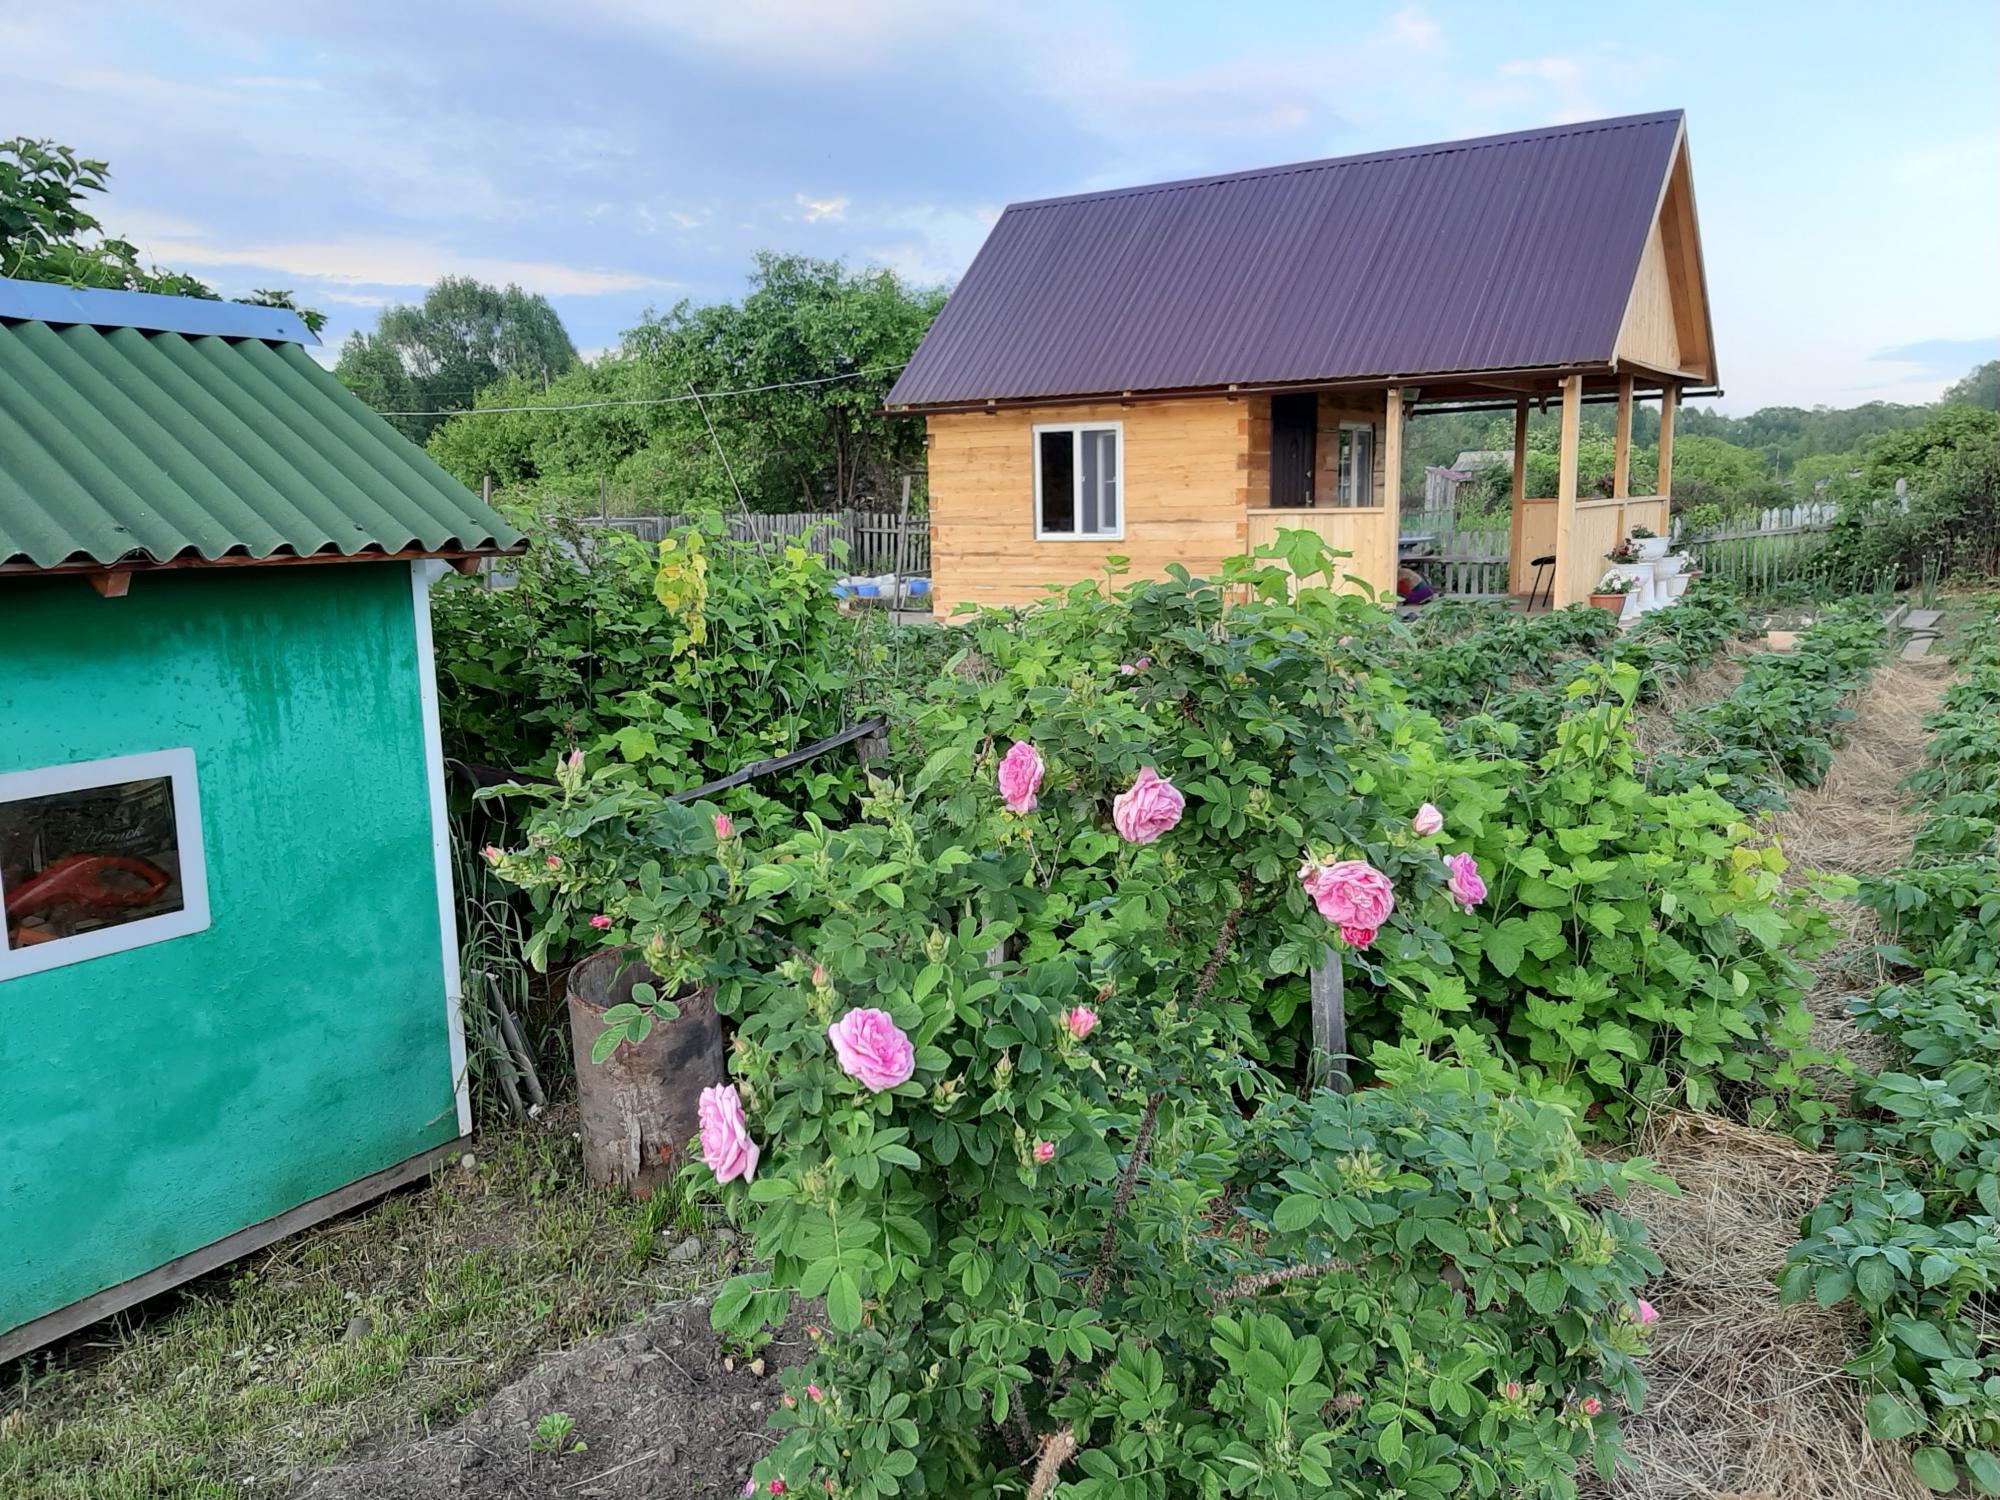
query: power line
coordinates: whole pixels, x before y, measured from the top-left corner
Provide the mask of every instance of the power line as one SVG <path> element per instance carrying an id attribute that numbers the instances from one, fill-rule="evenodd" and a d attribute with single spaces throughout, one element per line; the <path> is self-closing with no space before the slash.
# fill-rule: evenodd
<path id="1" fill-rule="evenodd" d="M 897 372 L 904 368 L 905 363 L 859 370 L 843 374 L 726 390 L 701 392 L 692 390 L 680 394 L 649 398 L 622 398 L 551 404 L 475 407 L 447 410 L 388 410 L 377 412 L 382 416 L 419 418 L 512 413 L 556 412 L 611 407 L 636 407 L 672 404 L 828 384 L 867 376 Z"/>

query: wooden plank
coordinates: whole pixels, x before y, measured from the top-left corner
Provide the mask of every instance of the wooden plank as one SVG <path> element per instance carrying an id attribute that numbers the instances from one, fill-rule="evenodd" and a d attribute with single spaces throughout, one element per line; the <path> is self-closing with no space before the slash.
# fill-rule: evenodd
<path id="1" fill-rule="evenodd" d="M 0 1364 L 59 1339 L 285 1238 L 371 1201 L 424 1176 L 463 1149 L 463 1139 L 454 1139 L 233 1233 L 114 1286 L 105 1289 L 0 1334 Z"/>
<path id="2" fill-rule="evenodd" d="M 1657 495 L 1670 500 L 1672 492 L 1671 486 L 1675 414 L 1677 409 L 1679 390 L 1676 384 L 1669 381 L 1662 390 L 1656 481 L 1654 488 Z"/>
<path id="3" fill-rule="evenodd" d="M 1554 607 L 1560 608 L 1587 596 L 1588 585 L 1596 579 L 1586 580 L 1579 593 L 1575 530 L 1578 480 L 1578 447 L 1580 431 L 1581 376 L 1569 376 L 1561 382 L 1562 401 L 1559 437 L 1559 477 L 1556 510 Z"/>
<path id="4" fill-rule="evenodd" d="M 1402 387 L 1392 385 L 1386 393 L 1386 408 L 1381 447 L 1381 465 L 1386 495 L 1399 498 L 1387 508 L 1393 514 L 1399 509 L 1404 433 L 1404 405 Z M 1381 528 L 1375 545 L 1367 555 L 1357 552 L 1355 571 L 1373 583 L 1378 595 L 1393 603 L 1397 599 L 1396 583 L 1398 570 L 1396 526 L 1393 522 Z"/>
<path id="5" fill-rule="evenodd" d="M 1614 432 L 1614 454 L 1613 497 L 1626 497 L 1629 493 L 1629 482 L 1633 395 L 1633 378 L 1628 375 L 1620 375 L 1618 383 L 1618 396 Z"/>

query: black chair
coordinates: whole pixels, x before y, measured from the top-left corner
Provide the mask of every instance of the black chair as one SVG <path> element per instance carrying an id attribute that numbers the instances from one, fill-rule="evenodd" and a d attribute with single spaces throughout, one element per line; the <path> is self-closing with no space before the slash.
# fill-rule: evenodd
<path id="1" fill-rule="evenodd" d="M 1542 592 L 1543 576 L 1545 569 L 1548 574 L 1547 591 L 1543 596 L 1546 603 L 1552 607 L 1553 579 L 1553 571 L 1556 560 L 1552 553 L 1529 559 L 1530 564 L 1536 571 L 1527 602 L 1528 612 L 1532 612 L 1538 592 Z"/>

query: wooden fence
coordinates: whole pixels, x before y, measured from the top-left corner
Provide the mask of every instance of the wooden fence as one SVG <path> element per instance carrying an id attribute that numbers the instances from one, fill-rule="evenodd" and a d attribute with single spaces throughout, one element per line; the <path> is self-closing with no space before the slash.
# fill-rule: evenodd
<path id="1" fill-rule="evenodd" d="M 814 552 L 843 575 L 929 576 L 931 555 L 928 514 L 904 515 L 850 510 L 819 512 L 736 513 L 727 518 L 729 536 L 773 548 L 796 542 Z M 610 516 L 594 523 L 624 530 L 647 542 L 658 542 L 670 528 L 688 523 L 688 516 L 668 514 L 651 516 Z M 835 543 L 840 543 L 844 556 L 837 559 Z"/>

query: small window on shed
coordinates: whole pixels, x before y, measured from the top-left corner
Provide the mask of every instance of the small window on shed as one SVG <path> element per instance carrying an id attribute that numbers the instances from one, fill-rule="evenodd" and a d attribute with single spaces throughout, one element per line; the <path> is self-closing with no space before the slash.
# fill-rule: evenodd
<path id="1" fill-rule="evenodd" d="M 1091 424 L 1038 425 L 1033 429 L 1035 468 L 1035 534 L 1040 539 L 1122 538 L 1122 424 Z"/>
<path id="2" fill-rule="evenodd" d="M 6 919 L 0 934 L 0 980 L 88 959 L 203 930 L 209 922 L 193 752 L 185 748 L 0 774 L 0 896 Z"/>

